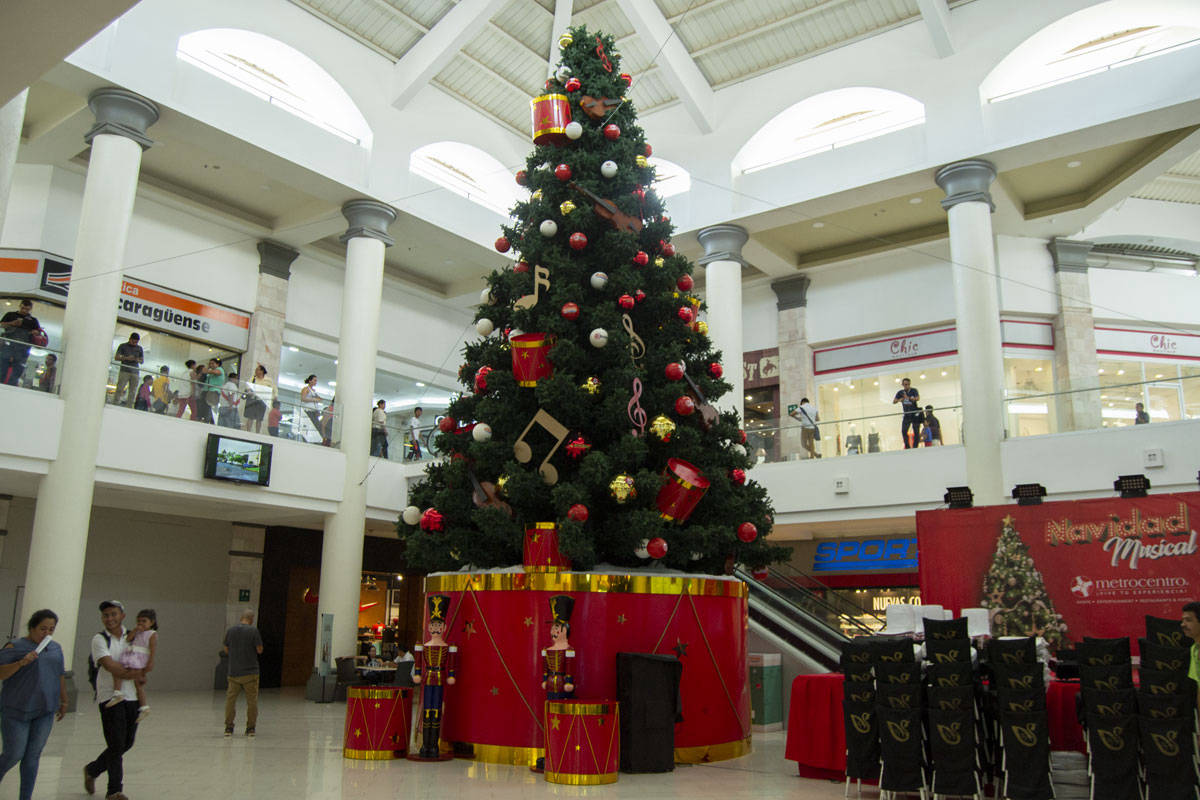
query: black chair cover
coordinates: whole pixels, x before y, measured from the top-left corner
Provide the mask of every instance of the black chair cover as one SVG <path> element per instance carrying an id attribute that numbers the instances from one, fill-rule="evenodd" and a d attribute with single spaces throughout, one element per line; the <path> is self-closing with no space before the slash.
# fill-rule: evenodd
<path id="1" fill-rule="evenodd" d="M 845 699 L 843 703 L 845 736 L 847 749 L 846 774 L 848 778 L 862 780 L 877 780 L 880 774 L 880 748 L 878 724 L 875 708 L 872 704 L 860 703 Z"/>
<path id="2" fill-rule="evenodd" d="M 1001 716 L 1011 713 L 1028 713 L 1046 710 L 1046 699 L 1045 690 L 1041 688 L 1025 689 L 1012 689 L 1001 687 L 997 689 L 997 711 Z"/>
<path id="3" fill-rule="evenodd" d="M 882 662 L 875 665 L 874 670 L 877 685 L 920 684 L 922 677 L 921 666 L 915 662 L 898 663 Z"/>
<path id="4" fill-rule="evenodd" d="M 1004 753 L 1005 775 L 1005 796 L 1011 800 L 1049 800 L 1054 796 L 1050 781 L 1048 728 L 1045 711 L 1028 713 L 1006 713 L 1001 716 L 1001 733 Z"/>
<path id="5" fill-rule="evenodd" d="M 931 640 L 948 640 L 969 639 L 968 628 L 968 620 L 964 617 L 948 620 L 923 619 L 924 635 L 927 643 Z"/>
<path id="6" fill-rule="evenodd" d="M 1186 798 L 1195 799 L 1200 778 L 1197 773 L 1195 761 L 1195 740 L 1191 720 L 1178 719 L 1172 720 L 1153 719 L 1140 715 L 1139 724 L 1142 759 L 1146 774 L 1148 790 L 1148 800 L 1182 800 Z"/>
<path id="7" fill-rule="evenodd" d="M 879 723 L 880 746 L 882 758 L 882 773 L 879 785 L 881 790 L 897 792 L 916 792 L 924 787 L 922 726 L 920 709 L 907 710 L 879 707 L 877 711 Z"/>
<path id="8" fill-rule="evenodd" d="M 971 664 L 971 641 L 965 637 L 958 639 L 925 639 L 926 662 L 936 664 L 961 662 Z"/>
<path id="9" fill-rule="evenodd" d="M 1106 639 L 1102 639 L 1085 636 L 1082 642 L 1077 647 L 1079 665 L 1098 666 L 1132 663 L 1129 637 Z"/>
<path id="10" fill-rule="evenodd" d="M 1145 619 L 1146 625 L 1146 639 L 1155 644 L 1170 647 L 1185 647 L 1189 644 L 1183 634 L 1179 620 L 1162 618 L 1146 615 Z"/>
<path id="11" fill-rule="evenodd" d="M 1086 731 L 1092 777 L 1092 800 L 1140 800 L 1141 794 L 1138 764 L 1139 731 L 1136 716 L 1127 714 L 1118 716 L 1089 715 L 1086 720 Z"/>
<path id="12" fill-rule="evenodd" d="M 1194 720 L 1196 715 L 1196 707 L 1194 703 L 1189 703 L 1190 698 L 1185 694 L 1153 694 L 1143 689 L 1137 692 L 1137 700 L 1138 714 L 1151 719 L 1177 719 Z"/>
<path id="13" fill-rule="evenodd" d="M 1084 688 L 1079 692 L 1082 699 L 1084 716 L 1093 715 L 1105 717 L 1124 716 L 1136 713 L 1138 706 L 1133 689 L 1127 689 L 1112 691 Z"/>
<path id="14" fill-rule="evenodd" d="M 1005 665 L 992 663 L 991 668 L 993 676 L 992 689 L 1044 689 L 1044 670 L 1039 662 Z"/>
<path id="15" fill-rule="evenodd" d="M 841 662 L 843 666 L 848 663 L 871 664 L 871 637 L 862 636 L 850 639 L 841 645 Z"/>
<path id="16" fill-rule="evenodd" d="M 874 705 L 877 701 L 874 683 L 857 683 L 846 682 L 844 685 L 844 699 L 857 704 L 865 704 Z"/>
<path id="17" fill-rule="evenodd" d="M 856 663 L 843 664 L 844 677 L 847 684 L 856 683 L 862 683 L 873 684 L 875 679 L 871 665 L 864 665 Z"/>
<path id="18" fill-rule="evenodd" d="M 1133 687 L 1131 666 L 1124 664 L 1120 665 L 1098 666 L 1080 666 L 1080 681 L 1082 689 L 1097 689 L 1109 691 L 1115 691 L 1123 689 L 1129 689 Z"/>
<path id="19" fill-rule="evenodd" d="M 960 713 L 973 713 L 975 706 L 975 690 L 973 686 L 940 687 L 928 687 L 927 692 L 927 705 L 931 710 L 948 711 L 954 711 Z"/>
<path id="20" fill-rule="evenodd" d="M 877 698 L 876 703 L 878 707 L 896 710 L 912 710 L 921 708 L 921 686 L 917 684 L 898 684 L 892 685 L 882 684 L 877 687 Z"/>
<path id="21" fill-rule="evenodd" d="M 1190 651 L 1188 647 L 1171 647 L 1153 643 L 1147 639 L 1142 638 L 1138 640 L 1142 668 L 1158 670 L 1169 672 L 1187 672 L 1189 667 Z"/>
<path id="22" fill-rule="evenodd" d="M 1185 694 L 1194 697 L 1196 684 L 1189 679 L 1185 673 L 1171 672 L 1149 669 L 1139 669 L 1140 691 L 1153 695 Z"/>
<path id="23" fill-rule="evenodd" d="M 870 643 L 872 662 L 876 664 L 881 662 L 892 663 L 904 663 L 916 661 L 912 639 L 905 637 L 875 636 L 870 638 Z"/>
<path id="24" fill-rule="evenodd" d="M 933 774 L 933 790 L 934 794 L 959 795 L 972 795 L 979 791 L 977 776 L 975 725 L 972 710 L 954 711 L 938 710 L 931 708 L 928 713 L 931 762 Z"/>
<path id="25" fill-rule="evenodd" d="M 1023 637 L 1016 639 L 1007 639 L 995 638 L 988 640 L 987 649 L 987 659 L 989 663 L 1005 665 L 1037 663 L 1036 641 L 1031 637 Z"/>
<path id="26" fill-rule="evenodd" d="M 930 686 L 939 687 L 971 686 L 974 681 L 974 673 L 970 663 L 951 663 L 947 664 L 930 663 L 926 664 L 926 678 Z"/>

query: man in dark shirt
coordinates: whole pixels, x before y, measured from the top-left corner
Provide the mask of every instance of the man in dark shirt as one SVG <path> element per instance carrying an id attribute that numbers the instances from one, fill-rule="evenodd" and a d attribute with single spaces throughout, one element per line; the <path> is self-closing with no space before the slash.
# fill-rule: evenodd
<path id="1" fill-rule="evenodd" d="M 921 415 L 919 402 L 921 397 L 915 388 L 911 388 L 911 380 L 905 377 L 902 381 L 902 389 L 897 392 L 893 400 L 893 404 L 901 403 L 904 411 L 901 428 L 901 434 L 904 448 L 908 449 L 917 446 L 920 431 Z M 908 434 L 911 430 L 911 438 Z"/>
<path id="2" fill-rule="evenodd" d="M 224 652 L 228 654 L 229 660 L 225 709 L 225 737 L 233 736 L 237 697 L 241 691 L 245 691 L 247 702 L 247 719 L 246 736 L 254 738 L 258 709 L 259 670 L 258 657 L 264 649 L 259 631 L 254 625 L 254 611 L 246 610 L 241 615 L 239 624 L 227 629 L 224 640 Z"/>
<path id="3" fill-rule="evenodd" d="M 140 335 L 135 332 L 130 334 L 128 341 L 118 346 L 113 360 L 120 364 L 113 399 L 113 404 L 122 404 L 121 396 L 124 389 L 127 396 L 123 404 L 132 409 L 139 383 L 138 368 L 144 359 L 143 348 L 139 345 Z"/>
<path id="4" fill-rule="evenodd" d="M 921 433 L 921 437 L 925 446 L 942 445 L 943 443 L 940 422 L 934 414 L 934 409 L 932 405 L 926 405 L 924 408 L 923 419 L 923 427 Z"/>
<path id="5" fill-rule="evenodd" d="M 0 331 L 3 337 L 3 343 L 0 347 L 0 382 L 10 385 L 17 385 L 24 372 L 34 331 L 40 328 L 39 321 L 31 315 L 32 301 L 24 298 L 19 305 L 18 311 L 5 313 L 0 320 Z"/>

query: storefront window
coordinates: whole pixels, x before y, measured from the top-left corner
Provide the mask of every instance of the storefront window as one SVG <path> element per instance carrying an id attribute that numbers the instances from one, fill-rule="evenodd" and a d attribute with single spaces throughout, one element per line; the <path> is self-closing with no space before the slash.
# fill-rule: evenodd
<path id="1" fill-rule="evenodd" d="M 1056 432 L 1055 398 L 1050 396 L 1054 391 L 1052 362 L 1050 358 L 1034 357 L 1006 356 L 1004 360 L 1005 375 L 1006 411 L 1008 418 L 1008 431 L 1010 436 L 1033 436 Z"/>
<path id="2" fill-rule="evenodd" d="M 219 358 L 227 375 L 240 372 L 240 360 L 241 354 L 224 349 L 170 335 L 165 333 L 123 323 L 117 323 L 113 338 L 111 350 L 115 354 L 117 347 L 128 340 L 131 333 L 139 333 L 139 343 L 144 353 L 144 360 L 140 367 L 144 374 L 157 375 L 162 366 L 168 367 L 170 378 L 186 378 L 188 371 L 185 362 L 189 360 L 207 363 L 208 359 Z M 110 372 L 110 382 L 107 391 L 111 394 L 115 389 L 116 366 Z"/>
<path id="3" fill-rule="evenodd" d="M 745 394 L 744 419 L 747 436 L 747 449 L 753 458 L 763 454 L 769 462 L 778 460 L 778 445 L 777 428 L 779 416 L 778 403 L 778 385 L 748 390 Z"/>
<path id="4" fill-rule="evenodd" d="M 1200 366 L 1185 365 L 1180 367 L 1183 401 L 1184 419 L 1195 419 L 1200 418 Z"/>
<path id="5" fill-rule="evenodd" d="M 1142 404 L 1152 422 L 1163 422 L 1200 416 L 1200 367 L 1181 365 L 1156 360 L 1138 361 L 1100 360 L 1099 373 L 1101 411 L 1104 427 L 1114 427 L 1135 424 L 1137 402 Z"/>

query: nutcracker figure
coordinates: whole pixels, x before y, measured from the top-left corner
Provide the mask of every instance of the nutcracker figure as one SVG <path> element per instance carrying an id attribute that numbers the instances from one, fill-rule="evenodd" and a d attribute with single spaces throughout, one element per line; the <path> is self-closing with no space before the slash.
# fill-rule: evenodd
<path id="1" fill-rule="evenodd" d="M 449 595 L 432 595 L 427 598 L 429 639 L 422 644 L 414 645 L 414 665 L 412 673 L 413 681 L 423 686 L 422 695 L 421 729 L 422 741 L 417 760 L 442 760 L 439 747 L 443 707 L 444 686 L 455 684 L 455 663 L 458 647 L 446 643 L 443 637 L 446 628 L 450 599 Z"/>
<path id="2" fill-rule="evenodd" d="M 571 628 L 570 621 L 573 610 L 574 599 L 566 595 L 558 595 L 550 598 L 549 602 L 551 614 L 550 627 L 551 645 L 541 651 L 543 662 L 543 673 L 541 685 L 546 692 L 546 700 L 551 701 L 574 698 L 575 682 L 574 667 L 576 655 L 568 640 Z M 540 772 L 543 768 L 544 758 L 539 756 L 533 769 Z"/>

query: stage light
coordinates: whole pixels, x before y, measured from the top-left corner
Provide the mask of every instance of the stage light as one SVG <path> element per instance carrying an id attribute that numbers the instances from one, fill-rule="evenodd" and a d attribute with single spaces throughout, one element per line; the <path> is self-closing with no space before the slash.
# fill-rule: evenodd
<path id="1" fill-rule="evenodd" d="M 1046 496 L 1047 492 L 1043 485 L 1035 483 L 1029 484 L 1019 484 L 1014 487 L 1011 495 L 1013 499 L 1017 500 L 1017 504 L 1022 506 L 1033 505 L 1037 505 L 1042 503 L 1042 498 Z"/>
<path id="2" fill-rule="evenodd" d="M 1121 475 L 1114 483 L 1114 491 L 1120 492 L 1120 497 L 1125 498 L 1134 498 L 1147 496 L 1148 491 L 1151 487 L 1149 480 L 1143 475 L 1138 474 L 1136 475 Z"/>
<path id="3" fill-rule="evenodd" d="M 973 503 L 973 493 L 968 486 L 961 486 L 959 487 L 948 487 L 943 499 L 950 509 L 972 508 Z"/>

